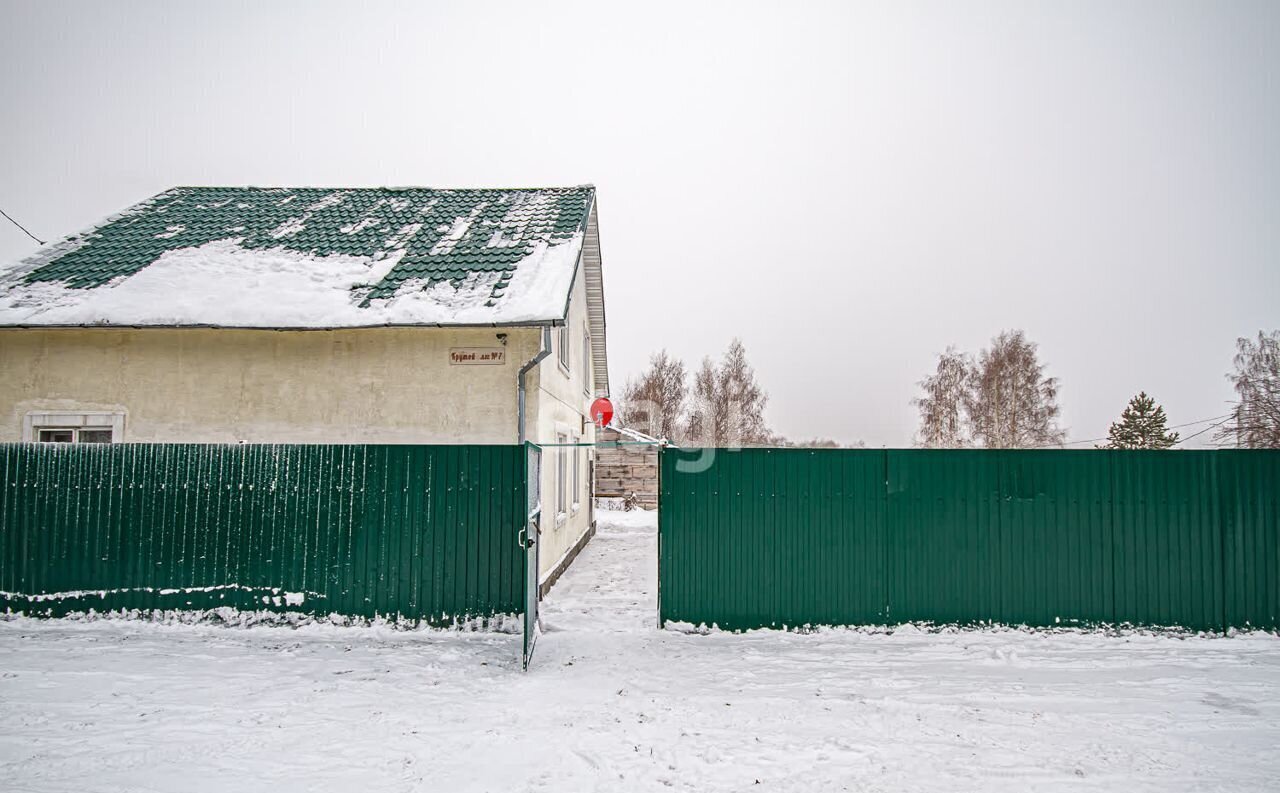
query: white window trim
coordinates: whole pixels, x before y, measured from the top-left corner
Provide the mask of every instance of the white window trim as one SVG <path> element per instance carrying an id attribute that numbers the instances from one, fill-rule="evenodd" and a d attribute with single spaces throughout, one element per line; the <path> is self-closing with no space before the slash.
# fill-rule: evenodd
<path id="1" fill-rule="evenodd" d="M 556 528 L 560 528 L 568 520 L 568 486 L 567 479 L 569 475 L 569 468 L 565 454 L 569 452 L 570 447 L 558 446 L 556 450 L 556 481 L 555 506 L 556 510 L 555 523 Z M 568 442 L 568 433 L 557 430 L 557 443 L 562 444 Z"/>
<path id="2" fill-rule="evenodd" d="M 110 428 L 112 432 L 112 443 L 120 443 L 124 441 L 126 413 L 118 411 L 31 411 L 24 415 L 22 429 L 22 442 L 35 442 L 38 438 L 38 429 L 67 428 Z"/>
<path id="3" fill-rule="evenodd" d="M 558 328 L 558 334 L 557 345 L 558 349 L 557 360 L 559 367 L 566 377 L 571 376 L 570 363 L 570 353 L 569 326 L 567 322 Z"/>
<path id="4" fill-rule="evenodd" d="M 583 500 L 581 491 L 582 481 L 582 467 L 581 460 L 583 448 L 574 446 L 572 450 L 572 465 L 570 508 L 572 514 L 576 515 L 579 511 Z M 581 442 L 580 438 L 575 437 L 573 443 Z"/>

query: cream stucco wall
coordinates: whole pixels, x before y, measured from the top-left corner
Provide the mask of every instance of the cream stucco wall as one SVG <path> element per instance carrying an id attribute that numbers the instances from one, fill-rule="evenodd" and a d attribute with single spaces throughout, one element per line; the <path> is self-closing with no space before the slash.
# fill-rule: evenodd
<path id="1" fill-rule="evenodd" d="M 529 439 L 539 444 L 554 444 L 562 433 L 571 442 L 595 443 L 594 427 L 587 416 L 594 395 L 589 387 L 592 363 L 588 355 L 584 360 L 583 336 L 587 331 L 586 297 L 584 280 L 580 269 L 572 293 L 567 320 L 569 364 L 567 370 L 560 363 L 560 328 L 552 328 L 552 354 L 542 361 L 529 379 L 530 419 Z M 540 553 L 540 566 L 545 576 L 590 528 L 592 517 L 590 464 L 595 453 L 591 448 L 549 447 L 543 449 L 543 479 L 542 492 L 543 518 Z M 561 518 L 556 515 L 556 490 L 560 485 L 557 462 L 562 457 L 568 476 L 568 505 Z M 581 473 L 579 491 L 572 492 L 573 456 L 578 458 Z"/>
<path id="2" fill-rule="evenodd" d="M 515 443 L 517 439 L 517 371 L 536 353 L 542 338 L 534 328 L 480 329 L 388 328 L 323 331 L 269 331 L 213 329 L 91 329 L 0 329 L 0 441 L 21 441 L 23 417 L 31 411 L 125 411 L 125 442 Z M 456 347 L 503 347 L 497 334 L 506 333 L 506 362 L 501 365 L 450 365 L 449 350 Z"/>

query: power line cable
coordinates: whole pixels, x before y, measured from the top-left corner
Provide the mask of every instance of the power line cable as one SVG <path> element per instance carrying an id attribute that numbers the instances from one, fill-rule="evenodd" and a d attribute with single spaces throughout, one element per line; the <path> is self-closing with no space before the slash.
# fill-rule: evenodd
<path id="1" fill-rule="evenodd" d="M 1210 425 L 1199 431 L 1176 442 L 1174 445 L 1179 445 L 1208 431 L 1219 427 L 1227 421 L 1225 420 L 1233 414 L 1228 414 L 1228 416 L 1221 421 Z"/>
<path id="2" fill-rule="evenodd" d="M 548 389 L 540 385 L 539 386 L 540 390 L 576 412 L 583 417 L 587 417 L 587 414 L 583 412 L 581 407 L 570 404 L 553 393 Z"/>
<path id="3" fill-rule="evenodd" d="M 29 237 L 41 245 L 45 245 L 44 241 L 38 238 L 23 226 L 1 209 L 0 210 L 0 215 L 2 215 L 14 225 L 22 231 Z"/>
<path id="4" fill-rule="evenodd" d="M 1223 415 L 1166 427 L 1166 430 L 1186 427 L 1228 418 L 1233 414 L 1228 413 Z M 1101 441 L 1109 440 L 1109 436 L 1099 438 L 1065 442 L 1061 444 L 1050 444 L 1033 448 L 1057 448 L 1059 445 L 1064 446 L 1076 445 Z M 1204 431 L 1202 431 L 1188 437 L 1194 437 Z M 1218 425 L 1211 425 L 1207 430 Z"/>

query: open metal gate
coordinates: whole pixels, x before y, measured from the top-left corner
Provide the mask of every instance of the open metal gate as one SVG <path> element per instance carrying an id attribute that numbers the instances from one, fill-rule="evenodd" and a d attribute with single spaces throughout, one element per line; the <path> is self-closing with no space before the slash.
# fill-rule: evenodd
<path id="1" fill-rule="evenodd" d="M 523 642 L 522 669 L 528 669 L 539 632 L 538 608 L 539 602 L 539 544 L 541 509 L 541 448 L 531 443 L 526 443 L 527 465 L 526 488 L 526 524 L 519 534 L 519 540 L 524 550 L 525 564 Z"/>

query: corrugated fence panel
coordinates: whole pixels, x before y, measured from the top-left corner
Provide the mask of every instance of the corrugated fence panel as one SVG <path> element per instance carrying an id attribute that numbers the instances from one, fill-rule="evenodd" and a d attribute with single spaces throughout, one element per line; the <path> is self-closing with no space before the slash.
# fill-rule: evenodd
<path id="1" fill-rule="evenodd" d="M 53 616 L 83 610 L 240 608 L 424 620 L 434 623 L 522 611 L 523 556 L 517 537 L 525 517 L 524 447 L 500 446 L 23 444 L 0 447 L 0 607 Z"/>
<path id="2" fill-rule="evenodd" d="M 699 449 L 664 450 L 660 474 L 660 594 L 663 619 L 741 628 L 882 620 L 886 595 L 883 560 L 884 458 L 880 453 L 858 450 L 751 449 L 723 451 L 705 458 Z"/>
<path id="3" fill-rule="evenodd" d="M 916 450 L 666 450 L 662 451 L 659 568 L 661 618 L 728 628 L 921 621 L 966 624 L 986 621 L 1037 626 L 1115 624 L 1173 626 L 1212 630 L 1239 627 L 1280 628 L 1280 451 Z"/>
<path id="4" fill-rule="evenodd" d="M 1111 568 L 1110 471 L 1106 455 L 1088 452 L 941 450 L 893 450 L 885 452 L 889 468 L 890 620 L 950 623 L 996 622 L 1039 626 L 1111 621 Z"/>
<path id="5" fill-rule="evenodd" d="M 959 450 L 934 454 L 913 450 L 877 453 L 887 459 L 887 525 L 889 597 L 888 622 L 927 621 L 948 623 L 998 619 L 1001 612 L 1000 579 L 1009 565 L 997 533 L 987 529 L 998 524 L 998 469 L 996 459 L 976 452 Z"/>
<path id="6" fill-rule="evenodd" d="M 1280 523 L 1280 453 L 1260 458 L 1251 452 L 1223 451 L 1216 456 L 1225 560 L 1224 603 L 1227 625 L 1280 630 L 1280 533 L 1275 529 Z"/>
<path id="7" fill-rule="evenodd" d="M 1109 455 L 1086 450 L 1064 451 L 1013 450 L 993 452 L 999 471 L 999 517 L 994 529 L 1005 563 L 997 569 L 996 582 L 1001 588 L 1001 607 L 993 619 L 1002 623 L 1044 626 L 1110 622 L 1112 615 L 1110 480 Z"/>
<path id="8" fill-rule="evenodd" d="M 1218 485 L 1214 471 L 1215 451 L 1127 451 L 1109 453 L 1113 469 L 1113 508 L 1115 599 L 1113 622 L 1147 625 L 1177 625 L 1198 629 L 1222 629 L 1222 539 L 1218 506 Z"/>

